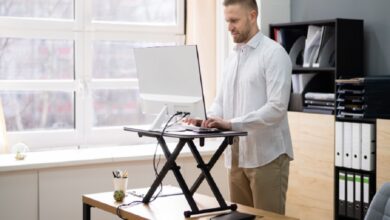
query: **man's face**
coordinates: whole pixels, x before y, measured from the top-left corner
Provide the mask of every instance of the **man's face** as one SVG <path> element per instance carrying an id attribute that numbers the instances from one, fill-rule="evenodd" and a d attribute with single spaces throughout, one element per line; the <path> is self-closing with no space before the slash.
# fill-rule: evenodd
<path id="1" fill-rule="evenodd" d="M 238 4 L 232 4 L 234 5 L 229 5 L 225 7 L 224 11 L 225 21 L 226 21 L 228 25 L 228 29 L 232 36 L 235 43 L 245 43 L 249 41 L 251 29 L 252 28 L 251 23 L 251 15 L 249 10 Z"/>

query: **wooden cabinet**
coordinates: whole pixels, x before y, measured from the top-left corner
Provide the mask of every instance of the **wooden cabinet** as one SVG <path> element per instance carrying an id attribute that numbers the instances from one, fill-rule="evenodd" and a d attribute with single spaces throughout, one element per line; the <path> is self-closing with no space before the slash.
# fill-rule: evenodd
<path id="1" fill-rule="evenodd" d="M 308 219 L 327 220 L 333 218 L 333 198 L 334 194 L 333 190 L 334 176 L 334 116 L 330 115 L 312 114 L 296 112 L 288 112 L 290 129 L 292 137 L 294 154 L 294 159 L 290 164 L 290 172 L 288 189 L 287 194 L 286 215 L 298 218 L 302 220 Z"/>
<path id="2" fill-rule="evenodd" d="M 382 185 L 386 182 L 390 182 L 390 120 L 378 119 L 377 122 L 377 157 L 376 155 L 377 161 L 377 190 L 379 190 Z"/>

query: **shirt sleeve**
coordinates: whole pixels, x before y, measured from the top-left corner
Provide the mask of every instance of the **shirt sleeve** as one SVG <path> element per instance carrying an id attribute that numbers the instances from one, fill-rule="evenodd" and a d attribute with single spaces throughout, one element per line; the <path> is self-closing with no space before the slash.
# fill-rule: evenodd
<path id="1" fill-rule="evenodd" d="M 279 122 L 280 122 L 287 113 L 288 104 L 290 95 L 292 66 L 291 61 L 284 49 L 278 47 L 272 54 L 272 55 L 265 59 L 265 64 L 269 64 L 265 68 L 265 73 L 267 102 L 259 109 L 242 116 L 231 119 L 232 130 L 245 130 L 270 126 Z"/>
<path id="2" fill-rule="evenodd" d="M 223 89 L 222 91 L 223 86 L 221 85 L 219 85 L 216 96 L 212 104 L 208 110 L 207 112 L 207 116 L 210 117 L 216 117 L 223 118 L 223 110 L 222 112 L 223 106 Z"/>

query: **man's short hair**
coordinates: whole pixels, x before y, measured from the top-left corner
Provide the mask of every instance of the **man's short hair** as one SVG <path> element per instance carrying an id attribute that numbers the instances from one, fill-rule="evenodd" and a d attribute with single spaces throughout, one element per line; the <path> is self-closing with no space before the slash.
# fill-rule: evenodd
<path id="1" fill-rule="evenodd" d="M 224 0 L 223 4 L 225 7 L 231 5 L 238 4 L 243 6 L 246 7 L 251 10 L 255 10 L 258 14 L 258 6 L 256 0 Z"/>

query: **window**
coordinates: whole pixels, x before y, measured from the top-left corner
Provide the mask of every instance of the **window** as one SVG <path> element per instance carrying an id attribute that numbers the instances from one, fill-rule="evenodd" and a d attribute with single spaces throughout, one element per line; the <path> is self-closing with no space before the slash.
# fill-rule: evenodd
<path id="1" fill-rule="evenodd" d="M 0 34 L 0 97 L 2 101 L 10 145 L 23 141 L 33 149 L 55 147 L 127 144 L 137 143 L 141 140 L 135 135 L 123 131 L 123 125 L 142 124 L 152 121 L 152 117 L 142 113 L 133 53 L 133 48 L 162 45 L 175 45 L 184 43 L 184 0 L 107 0 L 103 1 L 95 0 L 0 0 L 0 28 L 4 30 Z"/>

